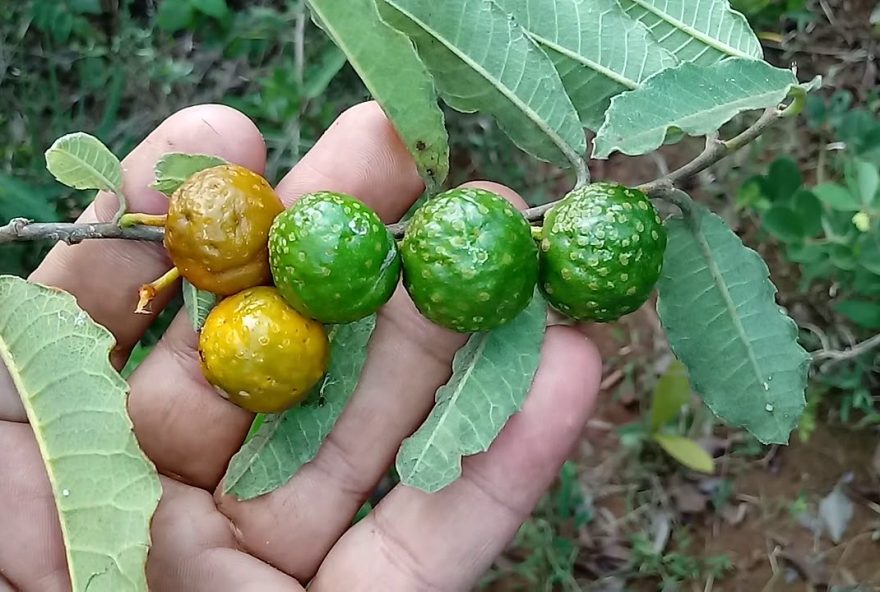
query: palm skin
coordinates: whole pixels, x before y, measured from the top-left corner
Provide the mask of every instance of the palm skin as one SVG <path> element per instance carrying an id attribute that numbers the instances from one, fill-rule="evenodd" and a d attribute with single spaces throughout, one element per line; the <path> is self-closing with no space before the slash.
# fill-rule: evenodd
<path id="1" fill-rule="evenodd" d="M 129 408 L 138 441 L 162 474 L 163 497 L 152 523 L 152 545 L 146 568 L 151 591 L 294 591 L 373 591 L 469 590 L 508 543 L 551 482 L 579 436 L 597 395 L 602 365 L 595 349 L 575 326 L 553 326 L 548 330 L 539 371 L 524 409 L 510 421 L 488 452 L 465 460 L 462 479 L 433 496 L 401 485 L 392 490 L 367 518 L 352 527 L 352 518 L 392 463 L 397 447 L 429 413 L 435 390 L 449 378 L 451 359 L 466 337 L 435 326 L 420 316 L 401 288 L 380 312 L 364 371 L 354 396 L 317 456 L 279 490 L 243 503 L 223 496 L 218 487 L 228 461 L 244 440 L 253 416 L 217 396 L 199 373 L 195 335 L 182 312 L 149 357 L 130 378 Z M 70 590 L 64 548 L 49 482 L 22 405 L 5 371 L 0 374 L 0 590 L 52 592 Z M 287 206 L 308 191 L 331 190 L 357 195 L 388 223 L 399 219 L 424 189 L 411 158 L 378 105 L 366 102 L 345 112 L 276 188 Z M 114 333 L 118 344 L 111 357 L 120 368 L 152 319 L 134 313 L 138 287 L 168 269 L 170 262 L 160 246 L 124 241 L 89 241 L 75 246 L 57 245 L 30 280 L 70 291 L 91 316 Z M 208 105 L 186 109 L 168 118 L 125 159 L 125 187 L 132 211 L 163 213 L 168 200 L 149 188 L 154 163 L 164 153 L 174 151 L 215 154 L 261 173 L 265 164 L 265 146 L 258 130 L 245 116 L 224 106 Z M 115 197 L 100 194 L 81 220 L 110 220 Z M 509 189 L 489 183 L 478 184 L 505 196 L 520 208 L 525 203 Z M 163 294 L 152 306 L 159 311 L 171 295 Z"/>

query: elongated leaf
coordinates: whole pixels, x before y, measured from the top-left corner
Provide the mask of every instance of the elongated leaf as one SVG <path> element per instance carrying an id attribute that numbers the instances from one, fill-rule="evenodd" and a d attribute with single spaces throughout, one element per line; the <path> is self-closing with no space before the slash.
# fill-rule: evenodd
<path id="1" fill-rule="evenodd" d="M 696 442 L 690 439 L 685 437 L 663 434 L 654 434 L 653 439 L 673 458 L 686 467 L 695 471 L 710 474 L 714 473 L 714 460 L 712 456 Z"/>
<path id="2" fill-rule="evenodd" d="M 699 207 L 691 220 L 673 219 L 668 222 L 669 241 L 659 286 L 658 310 L 674 353 L 687 366 L 693 387 L 717 416 L 732 425 L 744 427 L 764 443 L 786 443 L 804 409 L 809 356 L 797 342 L 797 326 L 775 303 L 776 288 L 770 281 L 768 268 L 758 254 L 747 248 L 720 218 Z"/>
<path id="3" fill-rule="evenodd" d="M 417 163 L 420 172 L 428 187 L 438 186 L 445 180 L 449 169 L 449 148 L 443 113 L 439 105 L 432 78 L 407 37 L 387 24 L 379 15 L 375 0 L 307 0 L 322 27 L 346 55 L 349 61 L 373 96 L 382 106 Z"/>
<path id="4" fill-rule="evenodd" d="M 644 80 L 666 68 L 678 63 L 677 59 L 660 46 L 643 24 L 627 16 L 615 0 L 557 0 L 551 3 L 540 0 L 496 0 L 501 7 L 514 16 L 531 37 L 544 48 L 554 63 L 585 127 L 594 130 L 598 129 L 613 96 L 639 87 Z"/>
<path id="5" fill-rule="evenodd" d="M 666 372 L 659 380 L 653 392 L 651 412 L 651 431 L 655 432 L 662 426 L 676 417 L 683 406 L 687 404 L 691 396 L 691 389 L 686 370 L 682 363 L 676 360 L 669 367 Z"/>
<path id="6" fill-rule="evenodd" d="M 375 326 L 375 315 L 354 323 L 335 327 L 330 332 L 331 345 L 330 366 L 324 379 L 303 404 L 279 415 L 267 415 L 256 433 L 232 459 L 223 482 L 224 493 L 243 500 L 251 499 L 272 491 L 284 484 L 306 463 L 314 458 L 357 386 L 366 357 L 366 348 Z"/>
<path id="7" fill-rule="evenodd" d="M 0 277 L 0 358 L 9 371 L 26 410 L 49 475 L 62 528 L 72 586 L 74 591 L 146 592 L 145 563 L 150 544 L 149 525 L 162 491 L 154 465 L 142 454 L 133 433 L 132 424 L 126 412 L 127 385 L 110 364 L 109 353 L 116 344 L 112 335 L 77 307 L 74 297 L 61 291 L 32 284 L 13 276 Z"/>
<path id="8" fill-rule="evenodd" d="M 167 153 L 156 164 L 154 170 L 155 179 L 151 187 L 170 197 L 189 177 L 200 171 L 228 163 L 223 159 L 217 156 L 200 154 Z"/>
<path id="9" fill-rule="evenodd" d="M 546 321 L 546 303 L 537 295 L 527 309 L 511 322 L 491 332 L 473 335 L 465 346 L 456 354 L 453 364 L 453 375 L 448 383 L 437 391 L 436 404 L 430 415 L 414 435 L 404 441 L 398 453 L 396 465 L 402 483 L 429 492 L 436 492 L 460 477 L 462 457 L 487 450 L 510 417 L 520 409 L 530 388 L 539 362 Z"/>
<path id="10" fill-rule="evenodd" d="M 614 150 L 630 155 L 646 154 L 660 147 L 670 130 L 675 129 L 694 135 L 704 135 L 717 130 L 741 111 L 777 106 L 799 82 L 791 71 L 776 68 L 764 62 L 748 59 L 732 59 L 710 66 L 700 66 L 688 63 L 664 71 L 647 80 L 640 89 L 619 95 L 613 98 L 605 120 L 594 141 L 594 157 L 607 158 Z"/>
<path id="11" fill-rule="evenodd" d="M 76 189 L 91 189 L 120 192 L 122 184 L 122 167 L 117 157 L 95 137 L 81 132 L 77 132 L 58 138 L 47 151 L 45 155 L 48 170 L 60 183 Z"/>
<path id="12" fill-rule="evenodd" d="M 182 288 L 183 294 L 184 306 L 188 316 L 192 323 L 193 328 L 196 332 L 201 331 L 208 315 L 218 302 L 220 298 L 213 293 L 198 289 L 188 281 L 184 279 Z"/>
<path id="13" fill-rule="evenodd" d="M 705 64 L 711 64 L 731 56 L 751 58 L 763 58 L 763 52 L 759 41 L 743 15 L 731 9 L 727 0 L 618 0 L 629 16 L 639 20 L 650 29 L 659 43 L 683 61 Z"/>
<path id="14" fill-rule="evenodd" d="M 465 112 L 479 111 L 491 114 L 519 147 L 538 158 L 566 167 L 580 162 L 586 150 L 586 140 L 575 109 L 552 62 L 518 24 L 492 0 L 464 0 L 453 2 L 438 2 L 434 0 L 379 0 L 384 16 L 414 40 L 420 54 L 432 73 L 445 101 L 455 109 Z"/>

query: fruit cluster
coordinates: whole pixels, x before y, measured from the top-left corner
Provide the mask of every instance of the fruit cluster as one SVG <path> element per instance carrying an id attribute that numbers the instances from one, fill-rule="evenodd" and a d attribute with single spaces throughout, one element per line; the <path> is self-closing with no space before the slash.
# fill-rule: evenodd
<path id="1" fill-rule="evenodd" d="M 194 174 L 171 196 L 164 244 L 180 274 L 198 288 L 226 297 L 210 313 L 200 334 L 199 351 L 204 376 L 229 400 L 253 412 L 279 412 L 301 402 L 324 374 L 330 352 L 324 324 L 351 323 L 374 313 L 388 301 L 401 280 L 419 311 L 432 322 L 457 332 L 487 332 L 510 321 L 524 310 L 539 288 L 553 308 L 576 320 L 612 321 L 637 309 L 647 300 L 659 277 L 667 235 L 655 209 L 643 193 L 617 185 L 597 183 L 572 191 L 547 214 L 543 229 L 533 228 L 508 201 L 489 191 L 473 188 L 454 189 L 430 199 L 415 212 L 399 245 L 375 212 L 352 196 L 325 191 L 305 195 L 287 210 L 264 178 L 238 165 L 221 165 Z"/>

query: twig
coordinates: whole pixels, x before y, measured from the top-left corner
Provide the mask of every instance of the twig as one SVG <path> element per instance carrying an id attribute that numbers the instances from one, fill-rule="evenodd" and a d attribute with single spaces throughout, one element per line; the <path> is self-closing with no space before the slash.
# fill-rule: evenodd
<path id="1" fill-rule="evenodd" d="M 134 226 L 123 228 L 113 223 L 35 223 L 25 218 L 16 218 L 0 228 L 0 244 L 22 241 L 62 241 L 69 244 L 75 244 L 87 239 L 122 239 L 161 242 L 164 237 L 164 230 L 160 228 L 144 226 Z"/>
<path id="2" fill-rule="evenodd" d="M 843 361 L 856 358 L 876 348 L 880 347 L 880 333 L 845 350 L 838 351 L 832 350 L 820 350 L 812 354 L 814 361 L 824 361 L 828 360 Z"/>

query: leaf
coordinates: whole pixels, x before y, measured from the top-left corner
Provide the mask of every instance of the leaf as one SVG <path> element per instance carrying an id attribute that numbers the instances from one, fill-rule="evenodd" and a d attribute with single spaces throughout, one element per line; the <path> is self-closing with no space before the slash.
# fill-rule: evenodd
<path id="1" fill-rule="evenodd" d="M 436 405 L 422 426 L 402 444 L 397 456 L 396 467 L 402 483 L 429 492 L 437 492 L 461 476 L 461 457 L 486 451 L 511 416 L 521 408 L 537 370 L 545 330 L 547 309 L 543 299 L 536 295 L 527 309 L 511 322 L 491 332 L 474 334 L 454 358 L 452 378 L 436 392 Z"/>
<path id="2" fill-rule="evenodd" d="M 855 159 L 852 165 L 855 188 L 863 204 L 869 206 L 875 203 L 880 185 L 880 173 L 875 165 L 860 159 Z"/>
<path id="3" fill-rule="evenodd" d="M 174 33 L 186 29 L 191 25 L 195 15 L 195 9 L 190 2 L 178 0 L 179 1 L 164 1 L 159 4 L 156 18 L 156 22 L 159 28 L 168 33 Z"/>
<path id="4" fill-rule="evenodd" d="M 685 437 L 663 434 L 654 434 L 653 439 L 673 458 L 684 466 L 692 470 L 708 474 L 713 474 L 715 469 L 715 465 L 713 457 L 704 449 L 694 441 Z"/>
<path id="5" fill-rule="evenodd" d="M 854 505 L 843 489 L 843 483 L 838 483 L 829 494 L 820 501 L 819 508 L 819 514 L 832 541 L 836 544 L 840 543 L 854 515 Z"/>
<path id="6" fill-rule="evenodd" d="M 192 323 L 193 329 L 197 332 L 201 331 L 208 315 L 219 301 L 219 297 L 211 292 L 198 289 L 188 281 L 184 279 L 182 288 L 184 305 L 187 314 Z"/>
<path id="7" fill-rule="evenodd" d="M 674 360 L 655 386 L 652 397 L 651 420 L 651 431 L 655 432 L 662 426 L 676 417 L 683 406 L 687 404 L 691 395 L 691 389 L 685 366 L 679 360 Z"/>
<path id="8" fill-rule="evenodd" d="M 92 189 L 108 191 L 116 193 L 120 192 L 122 185 L 122 166 L 118 159 L 97 138 L 81 132 L 77 132 L 58 138 L 47 151 L 45 155 L 48 170 L 60 183 L 76 189 Z"/>
<path id="9" fill-rule="evenodd" d="M 111 334 L 77 307 L 74 297 L 62 291 L 33 284 L 16 277 L 5 276 L 0 279 L 0 355 L 18 391 L 37 440 L 50 479 L 61 524 L 73 591 L 146 592 L 145 563 L 150 544 L 149 524 L 162 492 L 154 465 L 141 453 L 126 411 L 127 385 L 111 365 L 108 357 L 116 342 Z"/>
<path id="10" fill-rule="evenodd" d="M 614 150 L 630 155 L 640 155 L 653 151 L 661 146 L 669 130 L 675 128 L 692 135 L 705 135 L 717 130 L 740 112 L 753 109 L 761 109 L 778 105 L 798 83 L 793 73 L 756 60 L 735 58 L 709 66 L 701 66 L 689 63 L 665 70 L 647 80 L 640 89 L 621 94 L 613 98 L 605 120 L 594 141 L 594 158 L 607 158 Z"/>
<path id="11" fill-rule="evenodd" d="M 784 242 L 796 242 L 802 240 L 805 236 L 805 230 L 801 219 L 798 213 L 790 207 L 783 205 L 774 205 L 762 216 L 763 227 L 770 233 L 778 239 Z"/>
<path id="12" fill-rule="evenodd" d="M 200 154 L 167 153 L 158 160 L 154 169 L 155 180 L 150 187 L 161 192 L 170 197 L 187 179 L 196 173 L 209 168 L 226 164 L 225 160 L 216 156 Z"/>
<path id="13" fill-rule="evenodd" d="M 581 163 L 587 148 L 585 136 L 575 109 L 550 58 L 528 37 L 523 29 L 492 0 L 463 0 L 455 2 L 438 2 L 434 0 L 380 0 L 385 18 L 413 39 L 422 58 L 430 70 L 445 101 L 452 107 L 463 112 L 482 112 L 492 115 L 503 129 L 520 148 L 538 158 L 566 167 Z"/>
<path id="14" fill-rule="evenodd" d="M 625 14 L 616 0 L 557 0 L 553 2 L 537 2 L 533 0 L 495 0 L 499 6 L 514 16 L 532 39 L 542 46 L 554 63 L 585 127 L 594 130 L 598 129 L 613 96 L 639 87 L 644 80 L 666 68 L 676 64 L 678 60 L 658 44 L 645 26 Z"/>
<path id="15" fill-rule="evenodd" d="M 803 184 L 803 178 L 800 170 L 797 164 L 791 159 L 787 157 L 779 157 L 771 164 L 767 179 L 766 187 L 770 195 L 771 200 L 778 203 L 787 201 L 800 189 Z"/>
<path id="16" fill-rule="evenodd" d="M 661 45 L 670 51 L 680 60 L 702 64 L 711 64 L 732 56 L 743 58 L 763 58 L 763 52 L 759 41 L 743 15 L 730 9 L 727 0 L 618 0 L 626 13 L 632 18 L 638 19 L 650 30 Z"/>
<path id="17" fill-rule="evenodd" d="M 225 18 L 230 12 L 226 0 L 187 0 L 197 11 L 219 20 Z M 187 3 L 180 0 L 176 1 L 179 3 Z"/>
<path id="18" fill-rule="evenodd" d="M 804 189 L 797 191 L 792 199 L 792 206 L 797 214 L 803 226 L 805 237 L 814 237 L 822 232 L 822 207 L 820 202 L 813 192 Z"/>
<path id="19" fill-rule="evenodd" d="M 281 414 L 267 415 L 256 433 L 231 460 L 223 482 L 223 493 L 245 501 L 272 491 L 284 484 L 306 463 L 314 458 L 357 386 L 366 357 L 366 350 L 377 318 L 373 315 L 355 323 L 333 327 L 330 332 L 331 346 L 330 365 L 324 378 L 304 403 Z"/>
<path id="20" fill-rule="evenodd" d="M 22 217 L 43 222 L 54 222 L 60 218 L 52 200 L 52 196 L 46 188 L 30 185 L 14 177 L 0 173 L 0 224 L 4 224 L 14 217 Z"/>
<path id="21" fill-rule="evenodd" d="M 338 47 L 343 51 L 371 94 L 381 105 L 412 155 L 427 186 L 432 189 L 442 184 L 449 172 L 449 148 L 443 113 L 439 105 L 432 78 L 407 37 L 386 23 L 380 16 L 375 0 L 308 0 L 309 5 L 324 29 Z"/>
<path id="22" fill-rule="evenodd" d="M 813 194 L 823 203 L 835 210 L 842 211 L 850 211 L 855 212 L 860 210 L 862 206 L 858 197 L 854 195 L 846 188 L 840 185 L 832 183 L 826 183 L 815 186 L 812 190 Z"/>
<path id="23" fill-rule="evenodd" d="M 838 302 L 834 306 L 834 310 L 857 325 L 864 328 L 871 329 L 880 329 L 880 303 L 863 300 L 843 300 Z"/>
<path id="24" fill-rule="evenodd" d="M 731 425 L 744 427 L 763 443 L 786 443 L 805 406 L 804 394 L 810 357 L 797 342 L 797 326 L 775 303 L 776 288 L 769 279 L 769 270 L 758 254 L 747 248 L 719 217 L 698 206 L 689 220 L 678 218 L 668 221 L 669 244 L 659 285 L 658 311 L 675 355 L 687 366 L 692 386 L 716 415 Z"/>
<path id="25" fill-rule="evenodd" d="M 323 52 L 320 57 L 306 73 L 306 77 L 302 93 L 303 98 L 310 99 L 315 99 L 325 92 L 331 82 L 348 61 L 346 55 L 335 45 L 330 45 Z"/>

